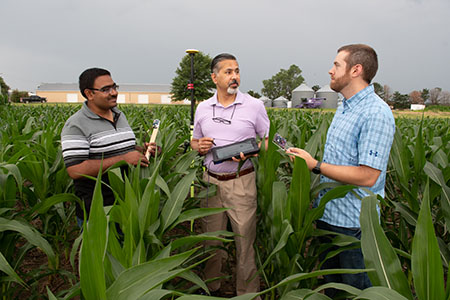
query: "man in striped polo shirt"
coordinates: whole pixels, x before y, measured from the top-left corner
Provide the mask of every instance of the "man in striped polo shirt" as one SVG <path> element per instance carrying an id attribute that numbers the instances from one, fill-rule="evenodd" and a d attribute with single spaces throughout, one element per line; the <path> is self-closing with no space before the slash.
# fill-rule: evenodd
<path id="1" fill-rule="evenodd" d="M 82 175 L 96 176 L 101 168 L 103 172 L 119 161 L 123 161 L 133 165 L 140 163 L 142 167 L 147 167 L 149 163 L 142 151 L 137 151 L 135 136 L 124 114 L 116 108 L 117 104 L 118 87 L 113 80 L 109 71 L 98 68 L 92 68 L 84 71 L 79 78 L 79 86 L 81 94 L 87 99 L 83 104 L 82 108 L 74 114 L 66 121 L 61 134 L 61 141 L 64 161 L 69 175 L 74 181 L 75 193 L 84 203 L 88 218 L 95 185 L 95 181 L 88 179 Z M 111 205 L 115 202 L 113 191 L 103 184 L 102 191 L 104 206 Z M 76 212 L 78 223 L 82 224 L 84 217 L 83 209 L 77 204 Z M 150 152 L 154 153 L 156 145 L 145 144 L 145 147 L 150 147 Z M 102 177 L 102 181 L 109 185 L 108 177 L 105 173 Z"/>
<path id="2" fill-rule="evenodd" d="M 378 66 L 377 54 L 374 49 L 366 45 L 360 44 L 341 46 L 329 72 L 331 78 L 330 87 L 344 96 L 343 104 L 338 108 L 328 130 L 324 151 L 323 162 L 317 160 L 304 150 L 296 148 L 290 148 L 287 152 L 303 158 L 306 162 L 309 169 L 316 174 L 321 174 L 319 182 L 331 182 L 335 181 L 358 186 L 354 191 L 358 196 L 353 193 L 349 193 L 342 198 L 334 199 L 326 204 L 323 216 L 316 224 L 318 228 L 352 236 L 361 239 L 360 221 L 361 199 L 368 195 L 366 189 L 384 197 L 386 171 L 395 129 L 395 122 L 390 108 L 374 91 L 374 86 L 369 84 L 377 72 Z M 365 269 L 361 248 L 344 251 L 323 263 L 323 269 L 335 268 Z M 325 280 L 331 282 L 342 282 L 363 289 L 372 286 L 366 272 L 357 274 L 339 274 L 325 276 Z M 334 299 L 337 291 L 333 289 L 327 289 L 325 294 Z M 316 207 L 327 190 L 321 190 L 315 203 Z"/>

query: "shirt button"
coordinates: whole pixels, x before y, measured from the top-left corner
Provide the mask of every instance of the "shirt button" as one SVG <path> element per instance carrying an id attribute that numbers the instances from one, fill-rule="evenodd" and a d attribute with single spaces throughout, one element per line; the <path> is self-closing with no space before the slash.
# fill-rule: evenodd
<path id="1" fill-rule="evenodd" d="M 322 179 L 324 179 L 324 176 L 322 175 L 319 177 Z"/>
<path id="2" fill-rule="evenodd" d="M 319 193 L 319 197 L 322 197 L 323 195 L 323 193 Z"/>

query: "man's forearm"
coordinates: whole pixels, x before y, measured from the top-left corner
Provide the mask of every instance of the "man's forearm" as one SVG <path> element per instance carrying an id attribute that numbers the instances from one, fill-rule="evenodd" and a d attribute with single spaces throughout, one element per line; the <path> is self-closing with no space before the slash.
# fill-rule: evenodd
<path id="1" fill-rule="evenodd" d="M 91 159 L 92 160 L 87 160 L 79 164 L 67 168 L 67 172 L 72 179 L 79 179 L 83 178 L 83 175 L 97 176 L 101 166 L 102 168 L 102 173 L 117 162 L 124 160 L 123 155 L 119 155 L 101 160 L 97 160 Z"/>
<path id="2" fill-rule="evenodd" d="M 331 179 L 347 184 L 353 184 L 353 185 L 370 187 L 375 184 L 381 172 L 381 171 L 372 168 L 364 165 L 356 166 L 346 166 L 336 165 L 325 163 L 321 163 L 321 174 Z"/>

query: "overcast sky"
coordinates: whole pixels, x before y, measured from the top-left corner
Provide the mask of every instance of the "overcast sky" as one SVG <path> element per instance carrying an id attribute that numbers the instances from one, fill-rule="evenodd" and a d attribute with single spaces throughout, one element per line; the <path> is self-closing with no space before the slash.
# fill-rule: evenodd
<path id="1" fill-rule="evenodd" d="M 109 69 L 117 83 L 170 83 L 187 48 L 194 48 L 213 56 L 226 51 L 237 56 L 241 70 L 241 90 L 245 92 L 250 89 L 260 92 L 263 80 L 270 78 L 282 68 L 287 70 L 292 63 L 299 66 L 308 86 L 329 84 L 328 71 L 339 47 L 351 43 L 366 43 L 375 48 L 379 57 L 379 70 L 374 81 L 389 85 L 393 90 L 405 93 L 426 88 L 440 87 L 450 91 L 450 0 L 442 0 L 265 0 L 218 1 L 210 0 L 129 0 L 125 1 L 75 0 L 0 0 L 0 74 L 11 88 L 32 91 L 42 82 L 76 82 L 80 73 L 87 68 L 95 66 Z"/>

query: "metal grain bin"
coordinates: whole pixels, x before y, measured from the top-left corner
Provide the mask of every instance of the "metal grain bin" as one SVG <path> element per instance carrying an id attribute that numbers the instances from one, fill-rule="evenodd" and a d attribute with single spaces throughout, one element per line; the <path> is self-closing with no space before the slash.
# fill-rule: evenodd
<path id="1" fill-rule="evenodd" d="M 287 108 L 287 104 L 288 100 L 282 96 L 279 97 L 275 99 L 274 99 L 272 103 L 273 107 L 282 108 Z"/>
<path id="2" fill-rule="evenodd" d="M 316 92 L 316 97 L 319 98 L 325 98 L 322 102 L 321 108 L 330 108 L 334 109 L 338 107 L 338 93 L 337 93 L 331 89 L 329 85 L 326 85 Z"/>
<path id="3" fill-rule="evenodd" d="M 305 84 L 303 83 L 295 89 L 293 90 L 292 95 L 292 107 L 298 107 L 300 106 L 302 102 L 306 101 L 306 99 L 313 98 L 314 96 L 314 90 L 313 90 Z"/>
<path id="4" fill-rule="evenodd" d="M 260 98 L 258 99 L 261 100 L 264 104 L 265 107 L 272 107 L 272 100 L 265 96 L 263 96 Z"/>

